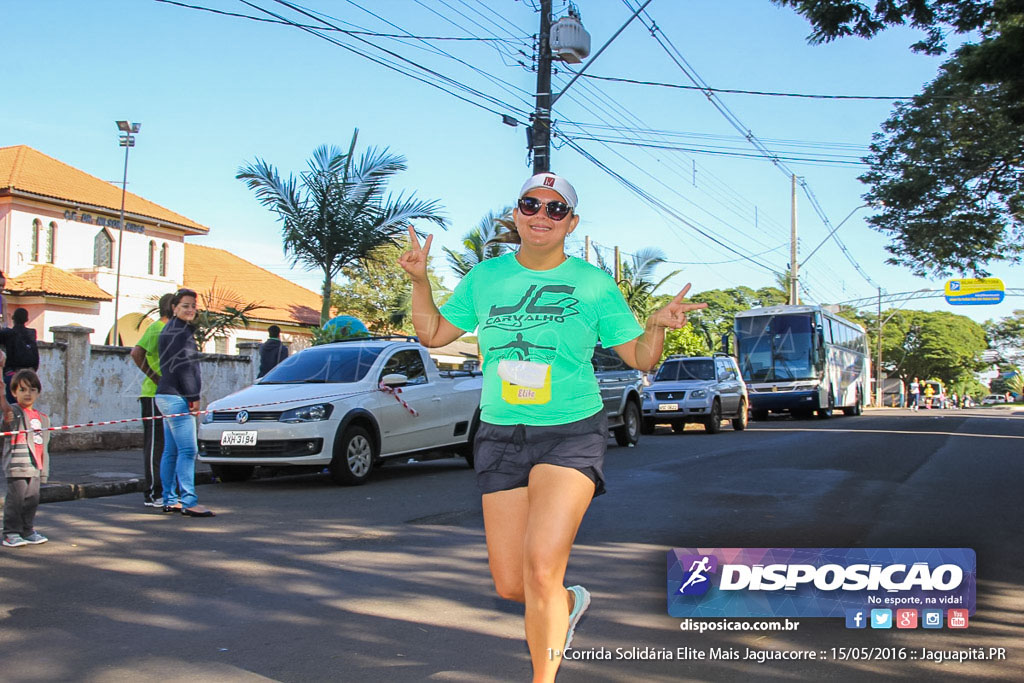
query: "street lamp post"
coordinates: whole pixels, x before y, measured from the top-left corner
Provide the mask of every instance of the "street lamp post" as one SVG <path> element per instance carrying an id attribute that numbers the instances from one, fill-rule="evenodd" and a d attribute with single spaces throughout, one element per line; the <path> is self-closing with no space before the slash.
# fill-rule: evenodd
<path id="1" fill-rule="evenodd" d="M 856 207 L 838 224 L 829 232 L 826 236 L 804 259 L 799 265 L 801 269 L 807 262 L 842 226 L 846 222 L 858 211 L 861 209 L 876 206 L 872 203 L 867 203 Z"/>
<path id="2" fill-rule="evenodd" d="M 135 136 L 139 131 L 142 124 L 135 122 L 131 123 L 125 120 L 120 120 L 116 122 L 118 128 L 121 132 L 119 145 L 125 148 L 124 173 L 123 177 L 118 239 L 118 247 L 115 286 L 113 337 L 111 341 L 112 345 L 119 345 L 119 332 L 118 327 L 122 249 L 125 218 L 125 205 L 128 159 L 129 149 L 135 145 Z"/>
<path id="3" fill-rule="evenodd" d="M 884 325 L 896 315 L 899 311 L 899 306 L 894 310 L 883 320 L 881 307 L 882 303 L 882 290 L 879 286 L 878 291 L 877 320 L 877 354 L 876 377 L 876 407 L 882 407 L 883 392 L 882 381 L 882 333 Z M 911 293 L 912 294 L 929 291 L 926 287 Z M 901 306 L 910 300 L 909 296 Z"/>

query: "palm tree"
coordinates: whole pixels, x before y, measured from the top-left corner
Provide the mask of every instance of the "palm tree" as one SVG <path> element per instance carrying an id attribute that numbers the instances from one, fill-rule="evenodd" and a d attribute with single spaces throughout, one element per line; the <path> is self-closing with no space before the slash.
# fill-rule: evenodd
<path id="1" fill-rule="evenodd" d="M 514 230 L 514 222 L 512 218 L 513 207 L 507 205 L 500 213 L 488 212 L 480 221 L 477 226 L 464 235 L 462 243 L 464 250 L 460 252 L 455 252 L 447 247 L 443 248 L 452 269 L 460 278 L 465 276 L 473 267 L 482 261 L 500 255 L 506 245 L 490 241 L 505 231 Z"/>
<path id="2" fill-rule="evenodd" d="M 293 265 L 301 263 L 307 270 L 320 269 L 323 273 L 321 325 L 329 318 L 332 279 L 344 266 L 373 259 L 371 252 L 384 244 L 397 244 L 413 219 L 425 219 L 444 229 L 447 223 L 439 212 L 439 202 L 416 199 L 414 193 L 407 196 L 385 194 L 387 183 L 395 174 L 406 169 L 406 159 L 386 149 L 368 148 L 358 159 L 354 153 L 359 131 L 355 129 L 347 153 L 334 146 L 323 145 L 317 148 L 308 164 L 309 170 L 301 174 L 298 180 L 292 176 L 283 181 L 276 168 L 259 158 L 251 164 L 239 168 L 235 178 L 245 181 L 259 202 L 277 214 L 283 224 L 282 233 L 285 254 L 291 257 Z"/>
<path id="3" fill-rule="evenodd" d="M 651 280 L 657 266 L 666 262 L 666 257 L 660 249 L 653 247 L 639 249 L 630 260 L 622 265 L 621 276 L 618 284 L 630 308 L 641 321 L 646 319 L 650 313 L 652 295 L 670 279 L 679 274 L 682 270 L 674 270 L 656 283 Z"/>

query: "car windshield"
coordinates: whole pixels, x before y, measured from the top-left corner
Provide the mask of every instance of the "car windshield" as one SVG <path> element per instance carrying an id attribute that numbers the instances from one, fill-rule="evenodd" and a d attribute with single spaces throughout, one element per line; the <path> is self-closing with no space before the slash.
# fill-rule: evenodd
<path id="1" fill-rule="evenodd" d="M 708 359 L 687 359 L 673 360 L 664 361 L 655 378 L 655 381 L 662 381 L 715 380 L 714 360 Z"/>
<path id="2" fill-rule="evenodd" d="M 758 382 L 784 380 L 811 379 L 818 377 L 814 362 L 815 346 L 812 316 L 805 314 L 773 315 L 737 318 L 735 327 L 737 351 L 743 378 L 748 381 Z"/>
<path id="3" fill-rule="evenodd" d="M 348 383 L 357 382 L 363 379 L 384 347 L 378 346 L 331 344 L 307 349 L 287 358 L 256 383 L 263 385 L 274 384 L 328 383 Z"/>

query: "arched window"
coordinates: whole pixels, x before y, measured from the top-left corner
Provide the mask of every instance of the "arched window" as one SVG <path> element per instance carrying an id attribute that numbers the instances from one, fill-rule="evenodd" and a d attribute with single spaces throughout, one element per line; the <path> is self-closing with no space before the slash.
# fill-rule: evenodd
<path id="1" fill-rule="evenodd" d="M 113 241 L 111 235 L 104 229 L 97 233 L 94 239 L 94 266 L 112 268 L 112 247 Z"/>
<path id="2" fill-rule="evenodd" d="M 167 276 L 168 258 L 168 246 L 166 242 L 161 246 L 159 264 L 159 274 L 162 278 Z"/>
<path id="3" fill-rule="evenodd" d="M 56 223 L 51 221 L 47 227 L 46 236 L 46 262 L 51 264 L 55 262 L 55 247 L 57 227 Z"/>
<path id="4" fill-rule="evenodd" d="M 151 240 L 149 243 L 148 258 L 148 274 L 151 275 L 155 274 L 156 248 L 156 242 Z"/>
<path id="5" fill-rule="evenodd" d="M 40 261 L 40 256 L 39 248 L 40 246 L 40 232 L 42 228 L 42 222 L 38 219 L 34 219 L 32 225 L 32 233 L 30 257 L 30 261 Z"/>

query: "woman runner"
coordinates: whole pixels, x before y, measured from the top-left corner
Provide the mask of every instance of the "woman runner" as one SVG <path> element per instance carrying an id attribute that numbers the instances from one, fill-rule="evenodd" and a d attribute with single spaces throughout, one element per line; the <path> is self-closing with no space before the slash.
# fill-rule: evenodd
<path id="1" fill-rule="evenodd" d="M 421 245 L 410 225 L 410 249 L 398 260 L 413 284 L 412 315 L 419 341 L 426 347 L 444 346 L 476 328 L 483 360 L 484 385 L 481 398 L 481 421 L 475 437 L 475 468 L 481 493 L 490 570 L 499 596 L 525 604 L 525 628 L 535 681 L 553 681 L 565 649 L 569 648 L 575 628 L 591 599 L 583 586 L 564 587 L 564 576 L 575 535 L 592 498 L 604 492 L 603 461 L 609 430 L 591 360 L 596 342 L 614 349 L 628 365 L 647 372 L 656 366 L 662 354 L 665 330 L 685 326 L 687 312 L 707 306 L 682 302 L 689 284 L 667 305 L 653 314 L 641 328 L 611 277 L 604 271 L 565 253 L 565 239 L 579 225 L 576 191 L 566 179 L 548 172 L 530 177 L 520 191 L 510 240 L 520 245 L 518 251 L 478 263 L 461 281 L 441 311 L 435 306 L 426 270 L 432 235 Z"/>

